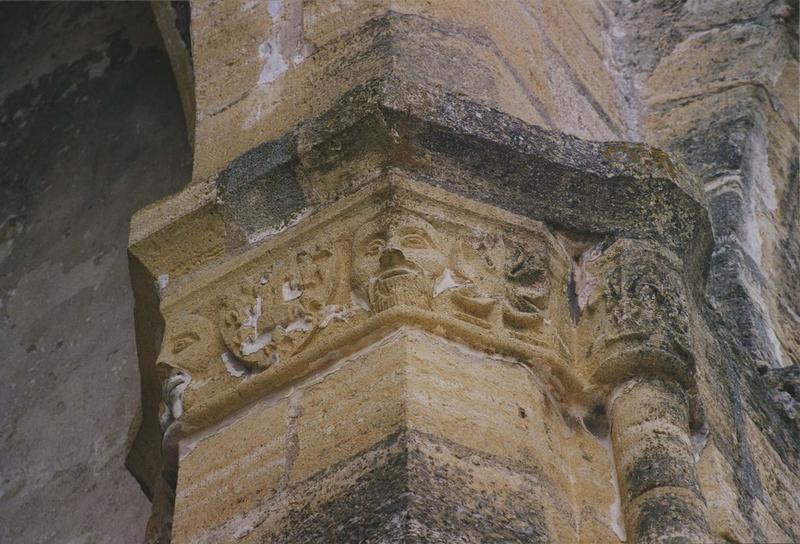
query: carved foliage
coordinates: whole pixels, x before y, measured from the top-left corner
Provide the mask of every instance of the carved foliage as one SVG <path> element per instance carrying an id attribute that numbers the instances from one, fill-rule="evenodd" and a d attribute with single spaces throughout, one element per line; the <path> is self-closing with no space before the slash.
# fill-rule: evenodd
<path id="1" fill-rule="evenodd" d="M 503 323 L 509 327 L 522 330 L 540 330 L 550 303 L 555 276 L 551 263 L 552 255 L 544 251 L 542 247 L 535 248 L 523 245 L 513 245 L 507 248 L 505 276 L 507 283 L 505 304 L 503 310 Z"/>
<path id="2" fill-rule="evenodd" d="M 454 266 L 458 277 L 463 278 L 463 285 L 452 293 L 451 299 L 458 310 L 455 316 L 487 328 L 500 328 L 516 337 L 530 341 L 540 340 L 545 333 L 545 320 L 551 304 L 559 304 L 552 299 L 562 294 L 563 273 L 566 268 L 563 262 L 563 257 L 543 235 L 531 235 L 524 238 L 507 236 L 487 237 L 471 242 L 461 240 Z"/>
<path id="3" fill-rule="evenodd" d="M 579 336 L 588 342 L 586 356 L 599 360 L 615 358 L 627 350 L 646 351 L 669 354 L 679 359 L 686 359 L 690 350 L 689 321 L 686 294 L 677 265 L 665 253 L 648 242 L 622 239 L 613 244 L 606 253 L 587 265 L 588 272 L 600 280 L 589 300 Z"/>
<path id="4" fill-rule="evenodd" d="M 436 324 L 461 334 L 490 334 L 505 342 L 523 342 L 575 369 L 576 374 L 596 383 L 612 383 L 626 376 L 660 372 L 682 372 L 689 345 L 687 305 L 679 267 L 662 249 L 643 241 L 621 240 L 580 260 L 581 289 L 567 293 L 577 267 L 551 234 L 542 227 L 457 223 L 453 218 L 394 207 L 365 220 L 354 212 L 332 228 L 308 229 L 309 236 L 294 244 L 284 243 L 246 264 L 246 271 L 226 292 L 216 285 L 214 299 L 201 300 L 195 311 L 204 314 L 170 318 L 159 362 L 163 387 L 162 425 L 168 425 L 188 407 L 193 406 L 193 395 L 213 395 L 242 378 L 291 358 L 309 347 L 336 345 L 339 333 L 366 325 L 367 320 L 399 306 L 427 311 L 421 322 L 430 323 L 431 313 L 437 314 Z M 569 296 L 573 296 L 583 310 L 577 322 L 571 318 Z M 463 322 L 484 330 L 464 328 Z M 404 311 L 403 320 L 415 316 Z"/>
<path id="5" fill-rule="evenodd" d="M 203 344 L 227 380 L 263 370 L 302 351 L 320 336 L 331 340 L 337 333 L 400 305 L 435 312 L 444 320 L 458 320 L 544 349 L 570 360 L 573 345 L 577 345 L 584 361 L 595 367 L 631 348 L 684 354 L 688 348 L 688 317 L 680 274 L 671 261 L 645 242 L 621 240 L 581 265 L 587 280 L 578 296 L 585 308 L 575 331 L 567 299 L 571 259 L 549 233 L 541 227 L 468 226 L 440 216 L 427 215 L 396 206 L 360 223 L 356 214 L 332 229 L 321 229 L 296 247 L 286 244 L 261 257 L 262 267 L 252 263 L 246 276 L 214 302 L 205 303 L 203 313 L 216 312 L 216 326 L 203 317 L 196 323 L 185 323 L 183 340 Z M 187 377 L 195 374 L 186 360 L 168 367 L 177 369 L 164 374 L 166 404 L 185 387 Z M 200 371 L 200 380 L 209 379 Z"/>
<path id="6" fill-rule="evenodd" d="M 513 232 L 488 232 L 440 220 L 433 222 L 413 213 L 401 210 L 367 223 L 357 229 L 354 238 L 351 284 L 355 292 L 363 292 L 375 314 L 397 305 L 415 306 L 468 322 L 486 329 L 502 331 L 524 341 L 542 344 L 551 331 L 546 330 L 546 315 L 553 299 L 563 295 L 562 283 L 566 281 L 564 256 L 543 231 Z"/>
<path id="7" fill-rule="evenodd" d="M 396 306 L 415 307 L 454 317 L 487 329 L 503 330 L 519 339 L 541 344 L 546 334 L 546 315 L 554 297 L 563 295 L 564 270 L 563 257 L 543 232 L 519 233 L 515 235 L 489 233 L 438 220 L 434 223 L 420 215 L 401 209 L 394 209 L 353 227 L 350 256 L 337 254 L 335 241 L 324 238 L 311 247 L 283 253 L 262 275 L 249 277 L 220 300 L 219 327 L 226 347 L 235 358 L 251 370 L 261 370 L 298 351 L 333 320 L 351 320 L 351 324 Z M 349 280 L 341 277 L 348 269 L 353 302 L 333 301 L 336 285 Z"/>
<path id="8" fill-rule="evenodd" d="M 230 352 L 250 369 L 264 369 L 288 354 L 292 353 L 305 343 L 319 325 L 322 314 L 334 290 L 336 278 L 335 256 L 332 244 L 325 243 L 295 252 L 288 263 L 279 261 L 257 278 L 249 278 L 240 286 L 239 291 L 223 298 L 220 315 L 220 328 L 225 344 Z"/>
<path id="9" fill-rule="evenodd" d="M 664 332 L 668 336 L 677 338 L 685 336 L 688 331 L 688 319 L 680 287 L 655 270 L 641 267 L 637 269 L 616 268 L 606 278 L 606 289 L 604 295 L 610 314 L 611 322 L 621 336 L 627 335 L 640 338 L 647 338 L 658 332 Z"/>

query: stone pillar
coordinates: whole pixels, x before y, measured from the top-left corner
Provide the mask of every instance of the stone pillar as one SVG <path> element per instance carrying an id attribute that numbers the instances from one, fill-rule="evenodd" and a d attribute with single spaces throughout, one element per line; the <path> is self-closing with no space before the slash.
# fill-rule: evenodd
<path id="1" fill-rule="evenodd" d="M 699 426 L 697 410 L 691 409 L 687 391 L 694 387 L 694 363 L 692 331 L 692 303 L 686 287 L 681 262 L 669 250 L 647 241 L 619 240 L 608 246 L 596 246 L 583 254 L 576 265 L 577 293 L 587 293 L 577 299 L 578 343 L 593 382 L 612 386 L 606 408 L 610 418 L 611 441 L 627 535 L 635 542 L 712 542 L 706 514 L 706 505 L 695 475 L 695 456 L 690 435 L 690 423 Z"/>
<path id="2" fill-rule="evenodd" d="M 643 380 L 633 379 L 619 386 L 610 400 L 611 436 L 623 502 L 627 535 L 635 542 L 712 542 L 705 513 L 706 507 L 695 474 L 695 460 L 689 433 L 688 405 L 685 394 L 678 385 L 660 380 Z"/>
<path id="3" fill-rule="evenodd" d="M 506 360 L 466 352 L 460 345 L 408 328 L 402 328 L 279 395 L 259 403 L 210 436 L 189 441 L 183 445 L 172 542 L 401 542 L 415 537 L 424 542 L 451 542 L 457 538 L 473 541 L 577 541 L 577 535 L 564 456 L 561 424 L 543 393 L 524 367 Z"/>
<path id="4" fill-rule="evenodd" d="M 707 215 L 692 178 L 660 152 L 633 143 L 598 144 L 542 129 L 538 124 L 556 128 L 556 88 L 544 104 L 534 94 L 542 67 L 519 50 L 521 33 L 542 46 L 533 56 L 564 46 L 560 37 L 543 32 L 541 22 L 559 10 L 489 2 L 465 13 L 462 3 L 354 2 L 193 2 L 192 45 L 197 103 L 195 179 L 183 192 L 138 213 L 133 219 L 130 252 L 137 302 L 143 417 L 131 452 L 131 468 L 155 497 L 150 539 L 163 542 L 532 541 L 613 542 L 624 536 L 614 507 L 617 494 L 602 407 L 611 388 L 639 371 L 636 364 L 605 365 L 602 348 L 585 354 L 584 322 L 603 329 L 610 318 L 582 319 L 586 297 L 596 296 L 590 276 L 578 274 L 569 239 L 604 240 L 605 261 L 616 263 L 631 240 L 647 239 L 655 255 L 669 255 L 684 276 L 700 278 L 711 240 Z M 597 136 L 615 135 L 615 118 L 585 111 Z M 691 368 L 678 364 L 659 368 L 690 384 Z M 567 79 L 559 92 L 574 92 L 577 79 Z"/>
<path id="5" fill-rule="evenodd" d="M 172 542 L 397 541 L 415 536 L 427 542 L 449 542 L 458 537 L 475 541 L 578 540 L 566 439 L 573 432 L 563 419 L 561 379 L 570 380 L 560 333 L 545 317 L 560 322 L 568 267 L 556 241 L 540 223 L 515 221 L 512 215 L 394 178 L 391 185 L 350 198 L 340 207 L 304 223 L 308 228 L 286 232 L 262 249 L 244 255 L 238 266 L 200 286 L 190 284 L 161 302 L 167 325 L 157 365 L 162 381 L 161 423 L 169 449 L 176 446 L 178 476 L 172 530 Z"/>

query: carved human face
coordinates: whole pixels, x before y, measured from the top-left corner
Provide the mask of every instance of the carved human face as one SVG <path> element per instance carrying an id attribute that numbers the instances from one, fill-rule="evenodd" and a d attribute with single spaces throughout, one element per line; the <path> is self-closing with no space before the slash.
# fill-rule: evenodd
<path id="1" fill-rule="evenodd" d="M 209 319 L 195 314 L 189 314 L 170 320 L 167 324 L 157 364 L 162 367 L 167 367 L 182 370 L 191 374 L 200 373 L 207 365 L 210 359 L 224 350 L 218 330 Z"/>
<path id="2" fill-rule="evenodd" d="M 156 367 L 162 386 L 162 397 L 172 419 L 178 418 L 182 413 L 182 395 L 193 375 L 200 375 L 211 359 L 224 351 L 219 333 L 210 320 L 198 315 L 185 315 L 169 321 L 164 336 Z"/>
<path id="3" fill-rule="evenodd" d="M 428 222 L 416 216 L 400 212 L 380 221 L 368 223 L 356 232 L 354 244 L 354 259 L 352 275 L 354 287 L 366 290 L 370 304 L 376 313 L 397 305 L 429 306 L 435 281 L 447 267 L 446 256 L 441 252 L 438 234 Z"/>

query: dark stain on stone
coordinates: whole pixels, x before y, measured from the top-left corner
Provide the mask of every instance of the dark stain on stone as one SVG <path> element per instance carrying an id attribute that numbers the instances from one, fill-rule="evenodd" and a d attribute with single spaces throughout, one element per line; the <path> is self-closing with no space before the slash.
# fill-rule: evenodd
<path id="1" fill-rule="evenodd" d="M 267 511 L 276 513 L 279 520 L 270 527 L 263 526 L 251 535 L 270 542 L 415 542 L 446 543 L 457 541 L 482 542 L 544 542 L 550 538 L 543 508 L 537 501 L 542 488 L 548 489 L 553 485 L 541 473 L 425 433 L 405 430 L 390 435 L 367 450 L 323 470 L 261 506 Z M 519 491 L 506 491 L 502 488 L 491 492 L 475 482 L 474 467 L 494 467 L 515 472 L 524 483 Z M 553 504 L 560 505 L 563 500 L 554 499 Z"/>
<path id="2" fill-rule="evenodd" d="M 632 500 L 650 490 L 661 487 L 681 487 L 689 490 L 701 497 L 694 474 L 693 464 L 688 456 L 684 459 L 678 458 L 659 449 L 652 449 L 643 453 L 628 470 L 626 477 L 628 496 L 628 501 Z"/>
<path id="3" fill-rule="evenodd" d="M 190 57 L 192 56 L 192 48 L 190 24 L 191 20 L 191 3 L 187 0 L 182 0 L 180 1 L 171 1 L 170 4 L 175 14 L 174 25 L 182 40 Z"/>
<path id="4" fill-rule="evenodd" d="M 656 237 L 681 254 L 690 251 L 695 238 L 695 224 L 705 216 L 705 211 L 668 178 L 650 177 L 645 184 L 633 177 L 626 178 L 617 173 L 601 174 L 602 165 L 595 164 L 584 171 L 572 164 L 585 160 L 577 154 L 590 152 L 562 142 L 567 151 L 542 152 L 555 143 L 535 127 L 512 127 L 521 133 L 505 133 L 496 140 L 433 123 L 419 124 L 415 137 L 421 158 L 425 158 L 426 175 L 435 177 L 437 185 L 468 197 L 504 208 L 515 213 L 543 221 L 557 228 L 613 235 L 619 237 Z M 536 140 L 545 146 L 530 154 L 519 149 Z M 485 123 L 509 124 L 507 119 L 486 119 L 489 115 L 483 112 Z M 651 218 L 660 216 L 669 220 L 655 223 Z M 509 146 L 509 141 L 523 143 Z M 561 155 L 561 162 L 556 162 L 556 155 Z M 472 105 L 461 105 L 468 110 Z M 631 163 L 636 168 L 642 164 Z"/>
<path id="5" fill-rule="evenodd" d="M 574 264 L 573 262 L 569 275 L 566 294 L 570 316 L 575 324 L 579 322 L 581 311 L 578 300 Z"/>
<path id="6" fill-rule="evenodd" d="M 601 440 L 606 439 L 609 435 L 610 428 L 605 406 L 601 404 L 596 404 L 583 418 L 583 423 L 586 429 L 593 435 Z"/>
<path id="7" fill-rule="evenodd" d="M 542 501 L 549 503 L 556 509 L 563 508 L 563 501 L 550 494 L 553 485 L 539 470 L 483 453 L 426 433 L 412 432 L 409 436 L 409 460 L 410 488 L 414 498 L 410 505 L 410 519 L 415 521 L 410 536 L 417 542 L 452 542 L 457 539 L 478 542 L 539 542 L 551 539 Z M 487 470 L 513 471 L 521 483 L 519 488 L 510 489 L 502 487 L 490 490 L 475 484 L 475 466 Z"/>
<path id="8" fill-rule="evenodd" d="M 263 527 L 262 541 L 280 543 L 315 542 L 402 542 L 405 534 L 409 500 L 405 438 L 402 433 L 394 433 L 369 449 L 322 471 L 287 491 L 288 501 L 282 496 L 277 498 L 278 503 L 267 507 L 285 511 L 273 527 Z"/>
<path id="9" fill-rule="evenodd" d="M 296 176 L 297 156 L 297 143 L 294 134 L 290 134 L 275 141 L 266 143 L 252 149 L 231 162 L 218 176 L 221 198 L 227 215 L 250 235 L 266 228 L 280 226 L 305 207 L 306 203 L 305 196 Z"/>
<path id="10" fill-rule="evenodd" d="M 696 506 L 677 495 L 666 493 L 645 499 L 640 508 L 635 522 L 638 541 L 642 543 L 669 542 L 690 544 L 704 541 L 711 532 L 703 514 Z"/>

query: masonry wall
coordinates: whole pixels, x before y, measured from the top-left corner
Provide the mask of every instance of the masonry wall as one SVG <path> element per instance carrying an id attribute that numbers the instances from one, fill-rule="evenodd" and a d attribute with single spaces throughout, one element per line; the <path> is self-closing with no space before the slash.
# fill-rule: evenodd
<path id="1" fill-rule="evenodd" d="M 189 183 L 191 159 L 183 116 L 170 66 L 147 3 L 69 4 L 2 3 L 0 11 L 0 327 L 0 542 L 84 542 L 127 543 L 141 541 L 151 504 L 124 466 L 127 430 L 137 410 L 139 388 L 131 296 L 126 253 L 129 218 L 135 210 Z"/>

